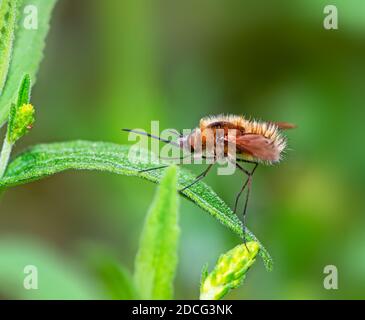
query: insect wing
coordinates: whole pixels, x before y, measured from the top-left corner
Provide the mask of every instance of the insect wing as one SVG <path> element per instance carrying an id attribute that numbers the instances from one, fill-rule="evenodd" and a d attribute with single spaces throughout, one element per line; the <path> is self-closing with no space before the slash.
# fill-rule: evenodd
<path id="1" fill-rule="evenodd" d="M 255 134 L 246 134 L 240 136 L 236 138 L 235 142 L 237 151 L 241 151 L 250 154 L 256 158 L 265 161 L 278 161 L 280 156 L 279 150 L 275 146 L 270 140 L 261 135 Z M 234 140 L 232 138 L 228 138 L 230 142 L 234 143 Z"/>

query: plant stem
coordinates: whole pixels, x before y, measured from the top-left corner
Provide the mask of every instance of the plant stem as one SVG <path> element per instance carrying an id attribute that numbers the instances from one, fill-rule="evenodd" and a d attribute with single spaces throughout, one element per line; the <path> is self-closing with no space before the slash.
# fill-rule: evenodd
<path id="1" fill-rule="evenodd" d="M 6 134 L 6 136 L 4 140 L 0 156 L 0 177 L 1 179 L 4 175 L 9 159 L 13 145 L 9 140 L 8 138 L 8 134 Z"/>

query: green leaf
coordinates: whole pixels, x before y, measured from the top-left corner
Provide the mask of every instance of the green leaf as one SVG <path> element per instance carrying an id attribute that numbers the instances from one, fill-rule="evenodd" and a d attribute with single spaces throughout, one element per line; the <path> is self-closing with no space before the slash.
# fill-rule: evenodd
<path id="1" fill-rule="evenodd" d="M 128 158 L 130 146 L 122 146 L 117 144 L 101 142 L 77 141 L 69 142 L 45 144 L 38 145 L 31 148 L 19 156 L 12 162 L 9 165 L 4 178 L 0 180 L 0 187 L 6 187 L 20 185 L 31 181 L 36 180 L 70 169 L 99 170 L 130 176 L 137 176 L 153 182 L 158 183 L 162 176 L 164 170 L 158 170 L 141 173 L 138 173 L 140 169 L 151 167 L 152 163 L 146 164 L 140 164 L 131 162 Z M 200 182 L 192 187 L 184 191 L 183 195 L 213 216 L 218 221 L 243 238 L 242 223 L 225 202 L 208 186 L 204 182 Z M 179 172 L 179 186 L 181 187 L 192 181 L 194 177 L 189 171 L 182 169 Z M 269 254 L 260 243 L 260 254 L 264 261 L 265 265 L 268 270 L 272 270 L 272 260 Z M 246 228 L 245 237 L 247 241 L 258 241 L 256 237 Z M 145 150 L 145 157 L 147 158 L 149 154 Z"/>
<path id="2" fill-rule="evenodd" d="M 18 9 L 16 0 L 0 0 L 0 97 L 2 94 L 3 88 L 5 84 L 8 72 L 12 54 L 14 36 L 17 19 L 17 13 Z"/>
<path id="3" fill-rule="evenodd" d="M 208 276 L 209 273 L 208 268 L 208 263 L 207 263 L 203 265 L 201 272 L 201 277 L 200 282 L 201 284 L 205 281 Z"/>
<path id="4" fill-rule="evenodd" d="M 15 34 L 15 40 L 13 53 L 7 79 L 3 93 L 0 97 L 0 125 L 2 125 L 7 119 L 10 107 L 12 103 L 16 103 L 19 83 L 21 82 L 25 74 L 29 74 L 34 84 L 36 80 L 36 75 L 38 68 L 43 56 L 43 50 L 45 46 L 45 38 L 49 29 L 49 23 L 52 11 L 57 0 L 19 0 L 20 9 L 20 19 L 17 20 L 19 24 Z M 23 24 L 26 14 L 24 14 L 23 9 L 29 5 L 34 6 L 38 11 L 38 28 L 35 30 L 25 28 Z"/>
<path id="5" fill-rule="evenodd" d="M 137 289 L 142 299 L 173 299 L 173 282 L 176 270 L 178 258 L 177 254 L 180 231 L 178 225 L 178 209 L 177 186 L 177 170 L 176 166 L 172 166 L 167 169 L 162 180 L 152 205 L 147 215 L 141 237 L 138 251 L 135 262 L 135 271 L 134 278 Z"/>
<path id="6" fill-rule="evenodd" d="M 31 238 L 24 238 L 2 237 L 0 240 L 0 293 L 2 297 L 21 299 L 94 299 L 106 298 L 98 294 L 98 289 L 92 279 L 86 275 L 84 271 L 75 265 L 68 259 L 60 254 L 55 252 L 54 248 L 51 248 Z M 34 290 L 26 290 L 24 286 L 25 277 L 32 275 L 29 273 L 25 274 L 23 269 L 27 266 L 35 266 L 37 271 L 38 289 Z"/>
<path id="7" fill-rule="evenodd" d="M 23 105 L 23 104 L 27 104 L 30 103 L 31 85 L 31 79 L 28 73 L 23 78 L 22 82 L 18 91 L 18 95 L 17 106 L 19 107 Z"/>

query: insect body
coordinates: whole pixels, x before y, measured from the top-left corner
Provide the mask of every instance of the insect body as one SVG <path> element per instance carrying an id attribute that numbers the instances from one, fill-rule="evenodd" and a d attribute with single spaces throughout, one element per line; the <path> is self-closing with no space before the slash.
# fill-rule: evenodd
<path id="1" fill-rule="evenodd" d="M 245 174 L 246 178 L 241 189 L 235 198 L 234 212 L 236 212 L 239 199 L 247 187 L 246 197 L 243 212 L 243 226 L 245 226 L 245 219 L 252 181 L 252 177 L 259 163 L 270 164 L 278 163 L 281 159 L 287 145 L 286 140 L 281 131 L 283 129 L 288 129 L 296 127 L 290 123 L 282 122 L 262 122 L 246 119 L 242 116 L 230 115 L 219 115 L 206 117 L 200 120 L 199 127 L 195 129 L 188 135 L 180 135 L 176 142 L 168 140 L 146 133 L 128 129 L 123 130 L 145 135 L 176 146 L 180 148 L 189 150 L 192 154 L 197 153 L 201 153 L 203 158 L 212 157 L 214 161 L 208 167 L 189 184 L 179 191 L 181 192 L 189 188 L 204 178 L 213 166 L 217 157 L 217 147 L 220 142 L 223 147 L 223 158 L 233 163 L 241 171 Z M 142 172 L 160 169 L 167 167 L 168 165 L 142 170 Z M 254 166 L 250 171 L 241 164 L 244 163 Z"/>
<path id="2" fill-rule="evenodd" d="M 224 134 L 224 155 L 229 157 L 228 148 L 229 144 L 235 146 L 234 150 L 238 159 L 243 159 L 254 162 L 263 162 L 271 164 L 280 161 L 283 152 L 286 146 L 286 141 L 278 129 L 290 128 L 294 126 L 287 123 L 262 122 L 247 120 L 241 116 L 227 115 L 219 115 L 221 116 L 207 117 L 200 120 L 199 128 L 195 129 L 190 135 L 179 138 L 180 146 L 187 144 L 194 152 L 196 142 L 201 140 L 201 150 L 206 151 L 207 136 L 212 135 L 215 143 L 216 141 L 216 130 L 222 130 Z"/>

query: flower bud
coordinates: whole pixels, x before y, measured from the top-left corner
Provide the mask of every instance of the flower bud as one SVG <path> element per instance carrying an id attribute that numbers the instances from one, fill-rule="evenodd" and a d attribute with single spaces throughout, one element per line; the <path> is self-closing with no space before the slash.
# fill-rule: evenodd
<path id="1" fill-rule="evenodd" d="M 35 119 L 34 115 L 35 111 L 33 105 L 29 104 L 22 104 L 19 109 L 13 111 L 14 113 L 14 117 L 9 130 L 8 136 L 9 142 L 14 143 L 23 136 L 31 129 Z"/>
<path id="2" fill-rule="evenodd" d="M 252 241 L 245 244 L 241 244 L 220 256 L 215 267 L 211 273 L 203 272 L 200 293 L 200 300 L 216 300 L 220 299 L 232 289 L 237 288 L 243 281 L 249 268 L 254 262 L 259 250 L 259 243 Z"/>

